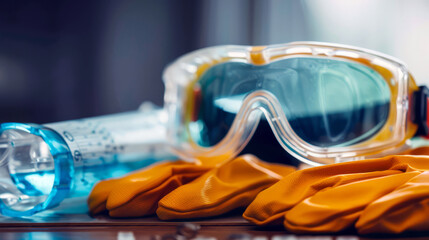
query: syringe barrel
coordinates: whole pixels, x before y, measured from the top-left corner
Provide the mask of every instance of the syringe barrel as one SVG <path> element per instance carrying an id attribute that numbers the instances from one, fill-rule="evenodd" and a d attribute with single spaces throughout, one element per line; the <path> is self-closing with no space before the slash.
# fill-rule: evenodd
<path id="1" fill-rule="evenodd" d="M 45 209 L 57 206 L 65 197 L 84 196 L 88 194 L 95 183 L 99 180 L 107 178 L 120 176 L 126 173 L 162 160 L 175 159 L 168 149 L 166 138 L 165 115 L 160 108 L 140 111 L 55 123 L 41 125 L 14 123 L 5 123 L 0 125 L 0 214 L 17 217 L 28 216 Z"/>

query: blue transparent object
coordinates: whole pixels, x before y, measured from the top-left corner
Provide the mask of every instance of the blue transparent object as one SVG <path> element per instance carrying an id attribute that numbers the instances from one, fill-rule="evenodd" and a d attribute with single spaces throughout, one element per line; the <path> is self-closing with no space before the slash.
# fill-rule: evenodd
<path id="1" fill-rule="evenodd" d="M 54 131 L 45 128 L 39 125 L 15 123 L 5 123 L 0 126 L 2 132 L 9 130 L 16 130 L 35 135 L 39 137 L 45 141 L 51 153 L 54 160 L 54 167 L 53 172 L 54 176 L 51 191 L 47 196 L 44 196 L 40 193 L 30 193 L 28 198 L 21 194 L 20 193 L 15 200 L 3 201 L 5 196 L 2 196 L 2 201 L 0 201 L 0 213 L 3 215 L 18 217 L 24 216 L 28 216 L 45 209 L 56 206 L 69 194 L 72 184 L 72 179 L 74 174 L 73 161 L 68 147 L 64 140 Z M 19 174 L 11 174 L 12 181 L 19 186 L 24 185 L 25 177 Z M 36 198 L 34 205 L 29 207 L 25 199 L 31 199 L 31 195 Z M 24 202 L 22 207 L 16 208 L 10 207 L 15 204 L 20 205 L 19 202 Z M 9 194 L 3 191 L 2 195 Z M 1 184 L 4 186 L 4 179 Z M 8 204 L 5 202 L 14 202 Z"/>
<path id="2" fill-rule="evenodd" d="M 131 171 L 151 164 L 157 161 L 176 158 L 167 149 L 165 127 L 163 111 L 158 109 L 141 111 L 41 125 L 17 123 L 5 123 L 0 125 L 0 213 L 7 216 L 18 217 L 30 216 L 43 210 L 55 207 L 66 197 L 78 197 L 87 196 L 96 182 L 103 179 L 121 176 Z"/>

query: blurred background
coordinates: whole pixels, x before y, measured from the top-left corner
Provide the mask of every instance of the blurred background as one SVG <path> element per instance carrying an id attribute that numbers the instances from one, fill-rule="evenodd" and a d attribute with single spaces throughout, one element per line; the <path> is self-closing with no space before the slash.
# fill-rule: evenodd
<path id="1" fill-rule="evenodd" d="M 134 110 L 144 101 L 150 101 L 162 106 L 164 90 L 161 77 L 163 68 L 180 55 L 199 48 L 223 44 L 259 45 L 311 40 L 348 44 L 380 51 L 396 57 L 407 63 L 419 84 L 429 83 L 429 1 L 383 0 L 327 0 L 323 1 L 261 0 L 170 0 L 147 1 L 143 0 L 94 0 L 90 1 L 52 0 L 0 0 L 0 122 L 11 121 L 43 123 Z"/>

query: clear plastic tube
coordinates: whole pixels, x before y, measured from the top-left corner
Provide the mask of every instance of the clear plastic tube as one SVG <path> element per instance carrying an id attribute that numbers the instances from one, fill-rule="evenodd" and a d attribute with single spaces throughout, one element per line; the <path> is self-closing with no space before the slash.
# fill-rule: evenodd
<path id="1" fill-rule="evenodd" d="M 168 148 L 166 142 L 166 129 L 165 125 L 166 117 L 162 109 L 147 108 L 133 112 L 69 121 L 41 125 L 17 123 L 4 123 L 0 125 L 0 214 L 16 217 L 29 216 L 40 211 L 57 206 L 65 197 L 73 197 L 86 196 L 96 182 L 102 179 L 121 176 L 126 173 L 159 161 L 175 158 Z"/>

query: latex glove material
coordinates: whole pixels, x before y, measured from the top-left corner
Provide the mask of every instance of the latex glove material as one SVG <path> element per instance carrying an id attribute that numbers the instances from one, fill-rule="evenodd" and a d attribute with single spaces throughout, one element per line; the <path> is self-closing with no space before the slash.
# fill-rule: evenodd
<path id="1" fill-rule="evenodd" d="M 358 220 L 357 229 L 363 233 L 378 232 L 396 232 L 414 228 L 419 229 L 418 223 L 429 214 L 421 214 L 417 218 L 414 212 L 425 208 L 426 202 L 422 200 L 422 193 L 416 190 L 416 182 L 421 183 L 420 190 L 426 183 L 423 173 L 429 169 L 429 156 L 403 156 L 389 156 L 384 158 L 341 163 L 311 168 L 297 171 L 287 176 L 269 188 L 261 192 L 248 207 L 243 215 L 247 219 L 259 225 L 281 223 L 290 231 L 302 233 L 321 232 L 335 232 L 352 227 Z M 404 216 L 415 216 L 411 219 L 399 217 L 397 210 Z M 413 207 L 408 207 L 407 201 L 418 203 Z M 403 227 L 399 230 L 391 230 L 399 225 Z M 379 208 L 382 204 L 384 208 Z"/>
<path id="2" fill-rule="evenodd" d="M 215 216 L 220 215 L 235 209 L 242 207 L 246 207 L 255 197 L 259 192 L 275 183 L 285 176 L 295 171 L 295 168 L 286 165 L 266 163 L 251 155 L 243 155 L 220 165 L 193 181 L 177 188 L 160 200 L 158 208 L 156 212 L 159 218 L 164 220 L 196 218 Z"/>
<path id="3" fill-rule="evenodd" d="M 368 205 L 355 225 L 360 234 L 377 233 L 401 233 L 405 231 L 427 231 L 429 224 L 429 172 L 426 171 L 411 179 L 411 180 L 394 191 L 375 201 Z"/>
<path id="4" fill-rule="evenodd" d="M 118 179 L 105 180 L 98 183 L 93 189 L 88 199 L 88 203 L 91 215 L 97 214 L 107 210 L 111 217 L 137 217 L 151 215 L 155 213 L 159 200 L 168 193 L 176 188 L 193 180 L 211 169 L 213 167 L 206 166 L 180 161 L 174 162 L 167 162 L 153 165 Z"/>

